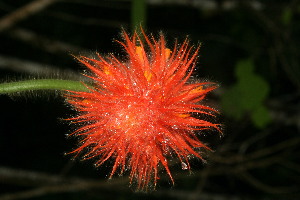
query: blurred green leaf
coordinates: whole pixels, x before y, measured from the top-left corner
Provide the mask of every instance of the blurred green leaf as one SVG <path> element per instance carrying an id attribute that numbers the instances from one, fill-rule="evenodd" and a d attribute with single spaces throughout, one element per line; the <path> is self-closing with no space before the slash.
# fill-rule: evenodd
<path id="1" fill-rule="evenodd" d="M 281 18 L 282 23 L 285 25 L 291 24 L 290 23 L 292 19 L 293 14 L 291 9 L 288 7 L 289 8 L 285 8 L 283 11 Z"/>
<path id="2" fill-rule="evenodd" d="M 224 95 L 223 93 L 222 100 L 222 105 L 224 113 L 229 116 L 237 120 L 241 119 L 242 116 L 244 111 L 240 103 L 240 99 L 239 97 L 241 96 L 240 92 L 237 87 L 232 87 L 228 89 Z"/>
<path id="3" fill-rule="evenodd" d="M 254 66 L 253 61 L 249 59 L 250 60 L 242 60 L 237 63 L 235 69 L 235 74 L 238 79 L 243 79 L 243 78 L 248 76 L 249 75 L 253 74 Z"/>
<path id="4" fill-rule="evenodd" d="M 266 98 L 269 92 L 269 87 L 267 83 L 264 79 L 259 76 L 252 74 L 251 76 L 245 77 L 238 82 L 237 86 L 241 92 L 241 103 L 242 107 L 249 111 L 261 105 Z"/>
<path id="5" fill-rule="evenodd" d="M 257 128 L 264 128 L 271 120 L 270 115 L 266 107 L 262 105 L 260 106 L 259 106 L 254 110 L 253 111 L 251 117 L 254 124 Z"/>
<path id="6" fill-rule="evenodd" d="M 267 110 L 264 105 L 264 102 L 268 95 L 270 89 L 268 83 L 260 76 L 254 73 L 254 69 L 255 67 L 252 60 L 248 59 L 249 60 L 243 60 L 238 62 L 235 69 L 235 74 L 237 78 L 237 83 L 230 88 L 225 93 L 222 98 L 222 102 L 224 113 L 238 121 L 244 114 L 250 113 L 253 124 L 259 128 L 264 127 L 269 121 Z"/>

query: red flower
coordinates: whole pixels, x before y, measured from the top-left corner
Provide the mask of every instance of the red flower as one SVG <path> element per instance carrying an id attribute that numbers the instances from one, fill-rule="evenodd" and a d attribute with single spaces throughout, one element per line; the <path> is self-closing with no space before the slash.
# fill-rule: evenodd
<path id="1" fill-rule="evenodd" d="M 77 117 L 69 119 L 82 125 L 74 134 L 83 137 L 81 144 L 74 152 L 79 153 L 86 150 L 85 159 L 97 157 L 97 167 L 111 158 L 114 162 L 110 177 L 118 171 L 121 175 L 125 171 L 130 170 L 130 182 L 136 181 L 138 189 L 145 189 L 151 184 L 155 185 L 158 178 L 158 171 L 159 165 L 163 167 L 172 181 L 172 176 L 168 166 L 168 157 L 176 156 L 185 167 L 190 168 L 188 157 L 193 156 L 201 159 L 201 154 L 194 148 L 208 148 L 197 137 L 202 130 L 214 128 L 218 130 L 218 125 L 206 120 L 208 115 L 214 116 L 215 109 L 199 104 L 205 97 L 207 93 L 215 89 L 217 84 L 209 82 L 193 82 L 190 78 L 194 68 L 199 47 L 193 52 L 193 48 L 189 47 L 187 39 L 181 46 L 176 45 L 172 51 L 166 47 L 164 36 L 160 35 L 159 41 L 153 38 L 149 38 L 143 33 L 144 41 L 135 33 L 131 39 L 124 31 L 124 42 L 119 42 L 123 47 L 128 55 L 127 61 L 121 61 L 111 54 L 105 58 L 99 55 L 97 59 L 89 58 L 82 56 L 77 59 L 93 73 L 86 76 L 93 80 L 93 87 L 88 87 L 89 92 L 80 92 L 70 91 L 67 95 L 67 101 L 80 113 Z"/>

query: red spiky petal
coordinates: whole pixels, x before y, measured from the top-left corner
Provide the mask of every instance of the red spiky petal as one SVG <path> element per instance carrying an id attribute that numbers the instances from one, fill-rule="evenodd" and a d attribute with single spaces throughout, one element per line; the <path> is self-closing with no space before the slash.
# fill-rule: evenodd
<path id="1" fill-rule="evenodd" d="M 118 169 L 121 175 L 125 170 L 130 170 L 130 181 L 136 181 L 139 189 L 146 189 L 151 182 L 155 185 L 158 178 L 158 166 L 162 165 L 173 182 L 167 159 L 169 156 L 176 155 L 182 163 L 186 163 L 189 169 L 188 155 L 192 155 L 201 159 L 201 155 L 194 148 L 208 148 L 196 137 L 200 130 L 213 128 L 218 129 L 218 125 L 200 118 L 198 116 L 209 115 L 214 116 L 215 109 L 199 104 L 205 97 L 207 93 L 215 89 L 217 85 L 210 82 L 188 83 L 194 68 L 199 47 L 192 53 L 193 48 L 189 47 L 187 39 L 177 50 L 176 44 L 172 51 L 165 46 L 165 40 L 162 34 L 159 40 L 150 39 L 143 33 L 145 44 L 136 33 L 130 38 L 127 33 L 123 32 L 125 42 L 119 42 L 124 48 L 128 56 L 128 60 L 124 62 L 111 55 L 107 57 L 103 57 L 98 54 L 98 58 L 94 59 L 83 56 L 76 58 L 82 63 L 94 74 L 88 77 L 94 81 L 94 88 L 88 87 L 89 92 L 80 92 L 70 91 L 66 94 L 67 100 L 79 113 L 78 117 L 70 118 L 74 122 L 83 125 L 73 133 L 83 137 L 81 144 L 73 153 L 88 150 L 84 157 L 87 159 L 95 157 L 99 160 L 95 164 L 100 165 L 109 159 L 115 159 L 110 176 L 114 175 Z"/>

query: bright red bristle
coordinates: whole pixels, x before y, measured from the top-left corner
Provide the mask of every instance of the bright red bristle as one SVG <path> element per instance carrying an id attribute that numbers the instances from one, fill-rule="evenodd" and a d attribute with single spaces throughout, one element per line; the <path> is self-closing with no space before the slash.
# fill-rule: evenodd
<path id="1" fill-rule="evenodd" d="M 173 183 L 174 182 L 168 165 L 168 157 L 173 156 L 177 157 L 181 162 L 185 164 L 185 168 L 189 168 L 188 156 L 193 156 L 202 159 L 201 154 L 194 148 L 208 148 L 197 137 L 200 131 L 211 129 L 219 130 L 218 125 L 201 118 L 204 115 L 214 116 L 215 110 L 201 104 L 207 93 L 216 88 L 216 84 L 209 82 L 190 83 L 190 79 L 195 63 L 199 48 L 196 48 L 194 52 L 186 39 L 182 45 L 171 50 L 166 47 L 165 40 L 162 34 L 158 40 L 147 37 L 143 31 L 143 40 L 135 33 L 131 39 L 127 33 L 123 32 L 124 42 L 119 42 L 124 48 L 128 56 L 127 61 L 122 61 L 113 56 L 103 57 L 98 54 L 98 58 L 94 59 L 83 56 L 76 58 L 90 70 L 92 75 L 87 76 L 94 82 L 93 87 L 89 87 L 89 92 L 81 92 L 69 91 L 66 95 L 67 101 L 79 112 L 78 116 L 70 119 L 81 126 L 73 134 L 83 137 L 80 146 L 71 153 L 79 153 L 86 150 L 85 158 L 96 158 L 99 166 L 109 159 L 113 159 L 114 163 L 110 176 L 117 172 L 121 174 L 126 170 L 130 171 L 130 180 L 137 183 L 137 189 L 146 189 L 151 185 L 155 185 L 158 178 L 159 165 L 163 167 Z"/>

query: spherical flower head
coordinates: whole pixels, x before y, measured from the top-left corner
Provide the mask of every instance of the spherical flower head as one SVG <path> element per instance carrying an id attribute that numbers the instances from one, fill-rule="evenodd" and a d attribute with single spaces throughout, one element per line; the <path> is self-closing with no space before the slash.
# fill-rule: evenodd
<path id="1" fill-rule="evenodd" d="M 131 38 L 124 30 L 123 34 L 124 42 L 117 41 L 123 46 L 127 55 L 127 60 L 121 61 L 111 54 L 105 58 L 98 54 L 96 59 L 83 56 L 76 58 L 90 70 L 91 75 L 85 75 L 93 80 L 93 86 L 87 86 L 90 92 L 81 92 L 69 91 L 66 95 L 67 102 L 71 104 L 78 112 L 78 116 L 69 119 L 81 125 L 73 134 L 82 137 L 80 145 L 73 153 L 85 152 L 84 159 L 97 158 L 96 165 L 101 165 L 108 160 L 113 160 L 113 164 L 110 177 L 117 172 L 121 174 L 129 170 L 130 183 L 135 182 L 138 189 L 146 189 L 150 186 L 155 186 L 158 179 L 158 171 L 161 166 L 174 183 L 168 164 L 168 158 L 176 156 L 185 168 L 189 168 L 189 157 L 196 157 L 202 159 L 199 150 L 209 148 L 198 139 L 198 134 L 207 129 L 218 129 L 218 124 L 207 121 L 207 115 L 214 116 L 215 110 L 200 103 L 206 95 L 217 87 L 213 82 L 197 82 L 190 80 L 194 67 L 199 48 L 190 47 L 186 39 L 180 47 L 177 43 L 172 51 L 166 47 L 164 36 L 160 35 L 159 40 L 149 37 L 142 31 L 142 39 L 135 33 Z"/>

